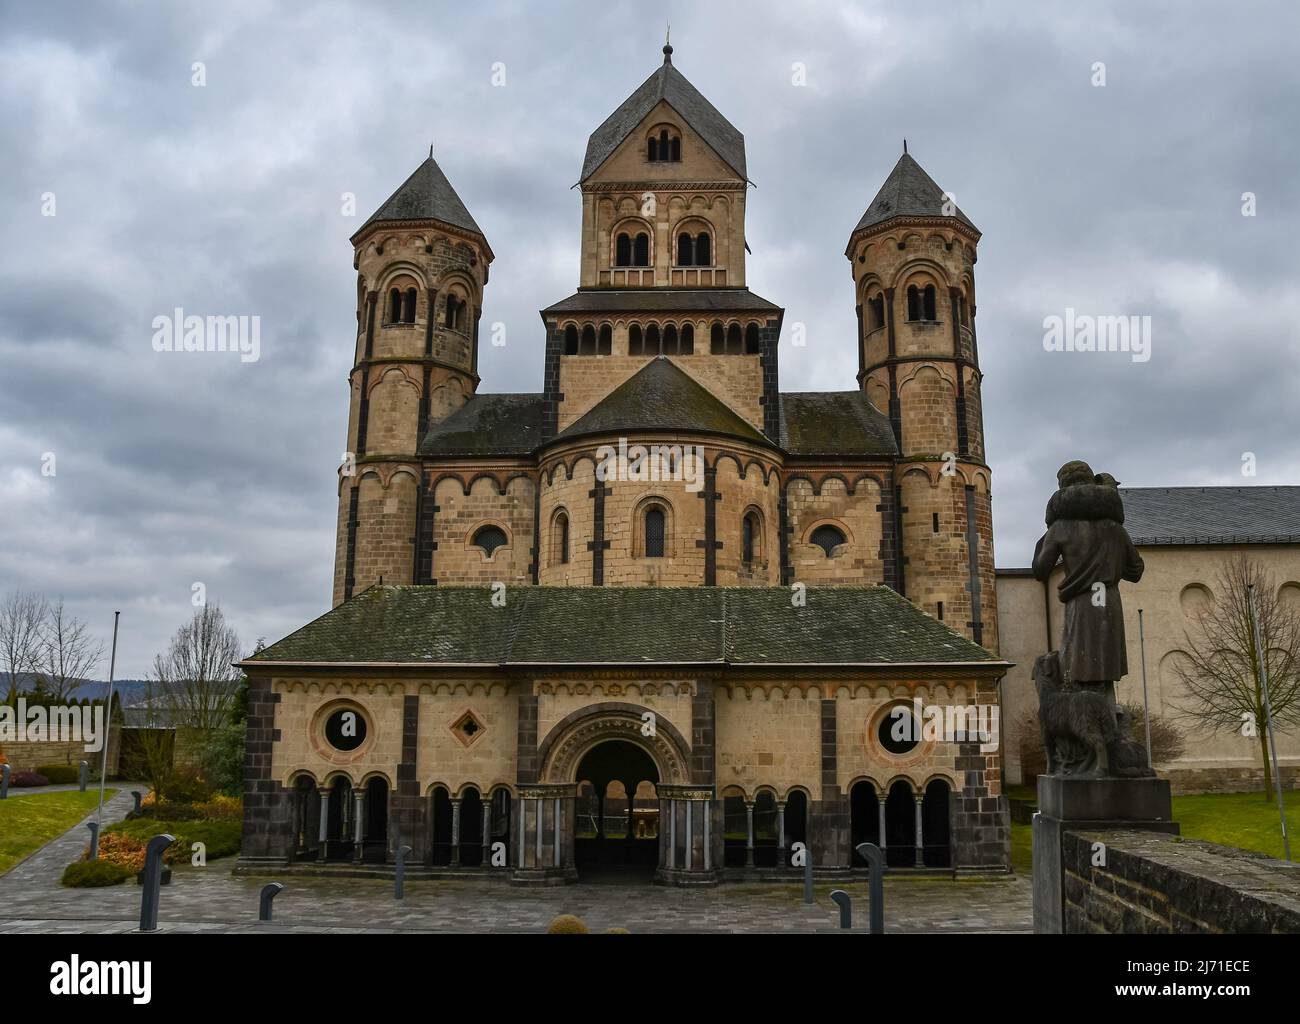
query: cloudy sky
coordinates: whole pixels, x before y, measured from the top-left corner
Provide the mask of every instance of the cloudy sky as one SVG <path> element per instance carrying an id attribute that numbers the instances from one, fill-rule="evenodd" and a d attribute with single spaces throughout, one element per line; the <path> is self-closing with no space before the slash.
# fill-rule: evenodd
<path id="1" fill-rule="evenodd" d="M 746 135 L 752 191 L 748 209 L 749 285 L 807 327 L 807 348 L 781 347 L 783 390 L 852 389 L 855 370 L 853 293 L 844 242 L 908 140 L 910 151 L 984 232 L 976 274 L 988 455 L 994 471 L 997 564 L 1026 564 L 1059 463 L 1081 456 L 1130 485 L 1296 483 L 1300 461 L 1300 288 L 1296 268 L 1300 81 L 1292 50 L 1300 23 L 1294 4 L 1070 3 L 483 3 L 7 3 L 0 27 L 0 212 L 6 229 L 0 280 L 0 583 L 62 596 L 107 639 L 114 609 L 123 611 L 118 677 L 139 676 L 190 612 L 194 582 L 224 608 L 246 641 L 277 638 L 329 607 L 337 467 L 343 446 L 356 288 L 348 237 L 435 145 L 439 161 L 496 251 L 483 319 L 507 325 L 507 347 L 482 349 L 483 391 L 540 391 L 543 336 L 537 310 L 573 291 L 578 271 L 579 173 L 587 136 L 661 61 L 664 19 L 671 15 L 675 65 Z M 151 320 L 173 311 L 261 316 L 261 358 L 154 352 Z M 1152 357 L 1043 351 L 1043 319 L 1070 308 L 1092 315 L 1151 315 Z M 1257 477 L 1242 479 L 1242 453 L 1256 453 Z M 357 216 L 341 212 L 346 192 L 357 195 Z M 1256 195 L 1256 216 L 1242 216 L 1245 192 Z"/>

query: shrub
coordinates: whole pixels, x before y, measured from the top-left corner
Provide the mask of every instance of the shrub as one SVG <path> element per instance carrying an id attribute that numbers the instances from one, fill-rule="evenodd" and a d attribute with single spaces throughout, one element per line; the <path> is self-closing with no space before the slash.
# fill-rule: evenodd
<path id="1" fill-rule="evenodd" d="M 14 772 L 11 776 L 9 784 L 13 787 L 38 787 L 48 785 L 49 781 L 45 776 L 33 771 Z"/>
<path id="2" fill-rule="evenodd" d="M 211 797 L 213 790 L 212 786 L 203 779 L 195 769 L 186 766 L 176 768 L 167 782 L 162 795 L 164 801 L 173 803 L 186 804 L 202 803 Z"/>
<path id="3" fill-rule="evenodd" d="M 242 719 L 213 731 L 208 742 L 200 753 L 200 761 L 205 777 L 218 792 L 230 796 L 237 796 L 242 793 L 246 727 Z"/>
<path id="4" fill-rule="evenodd" d="M 183 821 L 142 817 L 112 825 L 102 836 L 101 856 L 120 864 L 133 866 L 136 871 L 143 867 L 146 845 L 152 837 L 161 833 L 169 833 L 176 837 L 176 841 L 164 852 L 164 864 L 186 863 L 191 856 L 193 843 L 200 842 L 204 844 L 207 859 L 213 859 L 233 855 L 239 851 L 242 829 L 240 819 L 196 820 Z"/>
<path id="5" fill-rule="evenodd" d="M 134 871 L 121 865 L 101 858 L 93 861 L 78 861 L 68 865 L 61 878 L 61 885 L 72 887 L 100 887 L 119 884 L 133 875 Z"/>
<path id="6" fill-rule="evenodd" d="M 35 770 L 47 778 L 51 784 L 67 784 L 79 782 L 79 766 L 59 764 L 39 765 Z"/>
<path id="7" fill-rule="evenodd" d="M 584 922 L 574 915 L 564 914 L 555 918 L 548 927 L 548 934 L 587 934 L 588 930 Z"/>

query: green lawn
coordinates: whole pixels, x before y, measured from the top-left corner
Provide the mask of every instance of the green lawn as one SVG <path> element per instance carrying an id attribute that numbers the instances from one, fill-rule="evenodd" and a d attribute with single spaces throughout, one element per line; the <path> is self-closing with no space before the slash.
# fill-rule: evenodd
<path id="1" fill-rule="evenodd" d="M 1198 839 L 1258 852 L 1281 859 L 1284 854 L 1278 817 L 1276 797 L 1266 801 L 1260 793 L 1173 796 L 1173 814 L 1184 838 Z M 1032 826 L 1012 823 L 1012 866 L 1015 871 L 1028 873 L 1031 869 Z M 1300 860 L 1300 791 L 1289 790 L 1284 795 L 1293 859 Z"/>
<path id="2" fill-rule="evenodd" d="M 98 802 L 98 792 L 64 791 L 16 796 L 11 792 L 9 798 L 0 802 L 0 873 L 6 872 L 18 862 L 48 842 L 70 829 L 95 808 Z M 115 794 L 117 790 L 110 789 L 105 792 L 105 801 Z M 85 837 L 89 843 L 89 831 Z"/>

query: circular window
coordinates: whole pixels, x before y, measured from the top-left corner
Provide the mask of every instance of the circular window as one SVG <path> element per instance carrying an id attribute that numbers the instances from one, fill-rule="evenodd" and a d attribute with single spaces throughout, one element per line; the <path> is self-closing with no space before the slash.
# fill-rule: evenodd
<path id="1" fill-rule="evenodd" d="M 877 737 L 880 744 L 887 752 L 896 755 L 907 754 L 918 746 L 921 736 L 921 727 L 915 716 L 906 704 L 898 704 L 890 708 L 882 717 L 877 729 Z"/>
<path id="2" fill-rule="evenodd" d="M 326 740 L 331 746 L 340 751 L 349 752 L 358 749 L 365 740 L 367 733 L 366 720 L 358 710 L 351 708 L 340 708 L 331 714 L 326 721 L 324 731 Z"/>

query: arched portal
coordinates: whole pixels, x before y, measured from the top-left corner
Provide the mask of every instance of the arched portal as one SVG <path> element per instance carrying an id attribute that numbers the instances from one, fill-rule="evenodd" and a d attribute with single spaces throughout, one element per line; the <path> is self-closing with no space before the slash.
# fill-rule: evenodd
<path id="1" fill-rule="evenodd" d="M 926 786 L 922 807 L 924 864 L 928 867 L 947 867 L 951 866 L 949 811 L 949 798 L 950 788 L 947 782 L 941 779 L 934 779 Z"/>
<path id="2" fill-rule="evenodd" d="M 579 820 L 575 835 L 575 860 L 581 879 L 594 881 L 607 876 L 643 875 L 649 881 L 658 862 L 657 800 L 652 787 L 660 781 L 658 766 L 645 748 L 626 740 L 614 739 L 595 745 L 581 758 L 576 772 L 584 784 L 580 792 Z"/>
<path id="3" fill-rule="evenodd" d="M 890 788 L 885 802 L 886 864 L 892 867 L 912 867 L 916 865 L 915 829 L 916 803 L 911 785 L 903 780 L 897 780 Z"/>

